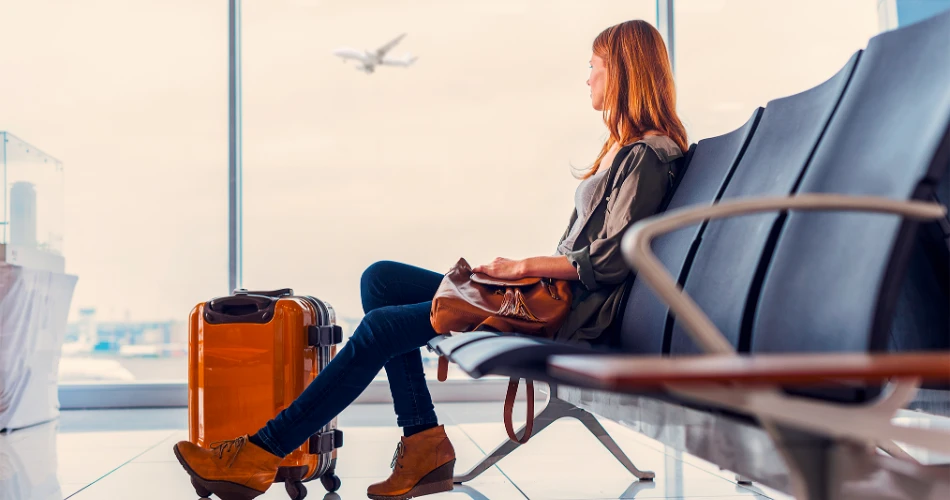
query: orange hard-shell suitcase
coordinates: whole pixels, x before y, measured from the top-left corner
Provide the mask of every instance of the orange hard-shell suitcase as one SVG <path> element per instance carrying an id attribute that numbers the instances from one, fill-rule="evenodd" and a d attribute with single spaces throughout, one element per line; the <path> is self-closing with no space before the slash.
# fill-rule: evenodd
<path id="1" fill-rule="evenodd" d="M 336 325 L 335 313 L 330 304 L 309 296 L 294 296 L 291 289 L 262 292 L 237 291 L 232 295 L 198 304 L 191 312 L 189 327 L 189 440 L 199 446 L 210 447 L 211 443 L 253 433 L 290 404 L 325 367 L 336 353 L 336 345 L 342 341 L 342 329 Z M 342 435 L 334 420 L 298 449 L 287 456 L 281 464 L 277 477 L 277 482 L 283 482 L 292 500 L 302 500 L 307 492 L 302 483 L 319 478 L 326 489 L 332 492 L 338 490 L 342 482 L 335 474 L 337 448 L 342 447 Z M 196 486 L 199 496 L 204 492 Z"/>

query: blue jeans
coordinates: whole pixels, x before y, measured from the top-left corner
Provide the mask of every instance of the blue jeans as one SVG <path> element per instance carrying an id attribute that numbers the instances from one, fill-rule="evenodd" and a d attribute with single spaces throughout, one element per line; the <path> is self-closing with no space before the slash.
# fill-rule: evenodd
<path id="1" fill-rule="evenodd" d="M 429 320 L 431 302 L 443 278 L 441 274 L 405 264 L 384 261 L 373 264 L 363 274 L 361 280 L 361 297 L 365 316 L 339 353 L 289 407 L 282 411 L 258 432 L 258 437 L 279 456 L 284 456 L 299 447 L 349 405 L 362 393 L 382 368 L 386 370 L 397 417 L 397 424 L 401 427 L 434 424 L 438 421 L 425 379 L 420 348 L 437 335 Z"/>

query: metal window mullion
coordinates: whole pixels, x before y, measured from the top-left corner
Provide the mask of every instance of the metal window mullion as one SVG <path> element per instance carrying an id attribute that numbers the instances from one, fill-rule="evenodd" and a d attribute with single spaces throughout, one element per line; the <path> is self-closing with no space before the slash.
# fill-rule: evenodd
<path id="1" fill-rule="evenodd" d="M 656 10 L 657 28 L 660 32 L 666 44 L 672 68 L 675 75 L 675 24 L 674 20 L 675 0 L 656 0 Z"/>
<path id="2" fill-rule="evenodd" d="M 229 166 L 228 170 L 229 214 L 229 231 L 228 235 L 229 259 L 229 292 L 241 287 L 242 281 L 242 171 L 241 154 L 242 150 L 241 137 L 241 87 L 240 46 L 240 0 L 229 0 Z"/>

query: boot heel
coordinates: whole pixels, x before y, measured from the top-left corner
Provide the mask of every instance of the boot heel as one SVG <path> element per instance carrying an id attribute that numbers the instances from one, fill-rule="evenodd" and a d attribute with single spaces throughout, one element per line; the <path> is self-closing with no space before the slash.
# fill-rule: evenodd
<path id="1" fill-rule="evenodd" d="M 454 467 L 456 460 L 454 459 L 432 471 L 422 478 L 417 485 L 418 485 L 448 481 L 451 485 L 454 477 Z"/>
<path id="2" fill-rule="evenodd" d="M 195 489 L 197 494 L 204 498 L 210 497 L 212 493 L 216 495 L 222 500 L 251 500 L 265 493 L 254 489 L 234 483 L 223 481 L 212 481 L 206 480 L 197 475 L 184 458 L 177 445 L 174 448 L 174 452 L 179 462 L 184 468 L 191 478 L 192 485 Z"/>
<path id="3" fill-rule="evenodd" d="M 455 461 L 454 459 L 429 473 L 421 479 L 413 489 L 408 493 L 407 497 L 410 498 L 443 492 L 450 491 L 455 487 L 453 482 Z"/>

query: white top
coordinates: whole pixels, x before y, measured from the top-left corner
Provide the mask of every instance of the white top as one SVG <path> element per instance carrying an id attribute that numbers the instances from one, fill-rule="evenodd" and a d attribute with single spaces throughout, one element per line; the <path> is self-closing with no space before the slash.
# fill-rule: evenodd
<path id="1" fill-rule="evenodd" d="M 572 250 L 573 246 L 583 227 L 593 211 L 595 207 L 593 197 L 594 192 L 598 183 L 601 182 L 610 169 L 603 166 L 594 175 L 580 182 L 575 193 L 575 202 L 577 218 L 568 235 L 558 247 L 556 255 L 563 255 Z"/>

